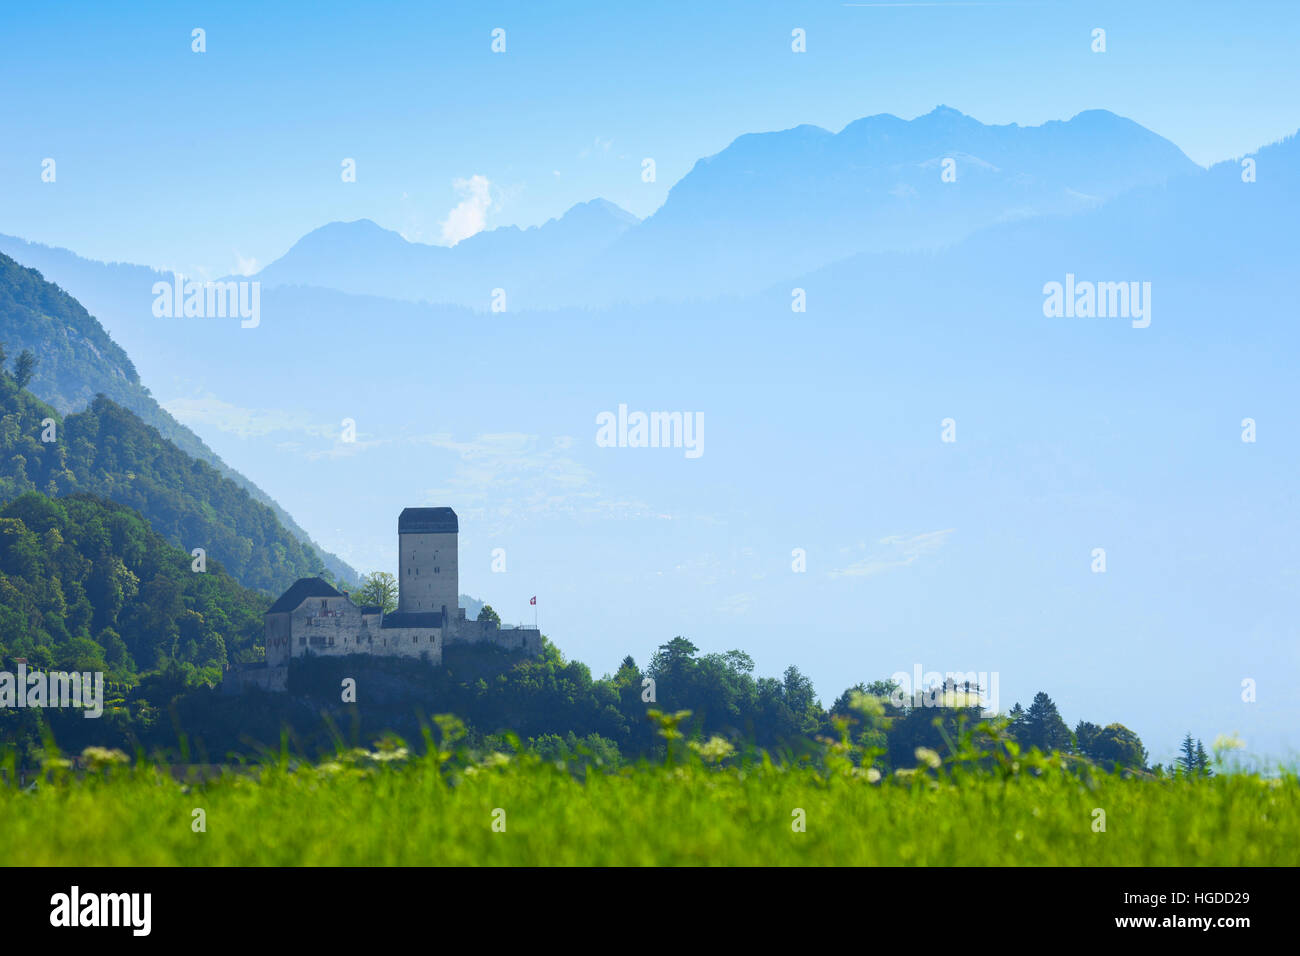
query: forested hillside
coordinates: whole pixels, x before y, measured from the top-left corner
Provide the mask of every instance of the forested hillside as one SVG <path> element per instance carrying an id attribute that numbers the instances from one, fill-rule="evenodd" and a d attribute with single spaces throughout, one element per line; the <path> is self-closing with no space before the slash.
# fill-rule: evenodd
<path id="1" fill-rule="evenodd" d="M 23 388 L 31 369 L 20 354 L 10 375 L 0 346 L 0 504 L 32 489 L 54 497 L 84 491 L 135 508 L 164 539 L 187 552 L 200 547 L 245 586 L 276 594 L 301 577 L 317 574 L 323 567 L 319 555 L 283 528 L 271 508 L 252 499 L 248 492 L 204 462 L 194 460 L 128 410 L 100 395 L 85 411 L 64 417 Z"/>
<path id="2" fill-rule="evenodd" d="M 86 407 L 100 393 L 129 410 L 190 456 L 204 462 L 248 492 L 254 500 L 270 508 L 279 522 L 302 543 L 317 552 L 324 567 L 343 582 L 356 579 L 355 570 L 333 555 L 321 550 L 279 505 L 245 477 L 227 466 L 201 439 L 162 408 L 143 385 L 130 358 L 81 303 L 34 269 L 24 267 L 0 252 L 0 339 L 14 356 L 28 349 L 38 358 L 28 388 L 64 415 Z M 133 277 L 146 291 L 150 286 L 148 270 L 140 270 L 144 274 Z M 103 266 L 106 270 L 133 270 L 141 267 Z"/>
<path id="3" fill-rule="evenodd" d="M 166 542 L 132 509 L 88 495 L 55 499 L 30 491 L 0 508 L 0 662 L 23 656 L 33 667 L 104 672 L 108 681 L 133 683 L 138 675 L 177 663 L 191 679 L 219 681 L 226 659 L 255 657 L 268 598 L 239 585 L 215 562 L 203 573 L 194 572 L 190 555 Z"/>

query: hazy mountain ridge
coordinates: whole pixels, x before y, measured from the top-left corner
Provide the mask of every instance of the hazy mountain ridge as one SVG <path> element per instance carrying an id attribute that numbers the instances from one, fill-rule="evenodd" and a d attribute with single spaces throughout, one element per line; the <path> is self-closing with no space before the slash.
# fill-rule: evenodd
<path id="1" fill-rule="evenodd" d="M 560 218 L 526 230 L 508 227 L 484 231 L 449 248 L 413 244 L 367 220 L 329 224 L 307 235 L 257 276 L 268 285 L 307 285 L 392 298 L 488 309 L 492 288 L 505 288 L 513 308 L 595 307 L 660 299 L 681 300 L 758 291 L 775 276 L 793 277 L 860 253 L 943 248 L 982 228 L 1007 220 L 1086 211 L 1131 189 L 1204 172 L 1173 144 L 1138 124 L 1101 109 L 1034 127 L 990 126 L 945 106 L 908 122 L 887 113 L 853 121 L 837 134 L 816 126 L 742 135 L 715 155 L 701 159 L 670 191 L 663 207 L 642 222 L 601 199 L 573 207 Z"/>
<path id="2" fill-rule="evenodd" d="M 836 135 L 814 127 L 741 137 L 725 151 L 700 163 L 674 189 L 664 208 L 635 228 L 639 236 L 679 205 L 678 193 L 700 189 L 699 171 L 710 166 L 739 168 L 772 151 L 762 142 L 789 137 L 822 150 L 832 140 L 881 142 L 880 161 L 892 170 L 896 161 L 930 154 L 952 129 L 975 136 L 974 145 L 999 162 L 1029 134 L 1032 145 L 1068 143 L 1094 124 L 1135 137 L 1134 152 L 1154 151 L 1177 173 L 1163 177 L 1141 169 L 1132 176 L 1153 181 L 1122 188 L 1123 201 L 1102 202 L 1057 196 L 1062 207 L 1029 217 L 1008 214 L 938 248 L 902 244 L 896 249 L 839 255 L 786 278 L 774 267 L 753 290 L 736 291 L 721 280 L 690 299 L 710 300 L 725 311 L 777 306 L 788 315 L 791 285 L 808 286 L 813 297 L 834 294 L 824 281 L 859 289 L 855 270 L 876 276 L 873 294 L 888 298 L 901 291 L 897 279 L 910 274 L 924 287 L 965 262 L 983 286 L 988 276 L 1017 273 L 1012 285 L 1037 295 L 1043 281 L 1062 278 L 1073 260 L 1081 268 L 1089 258 L 1113 262 L 1203 263 L 1211 245 L 1232 258 L 1244 244 L 1258 245 L 1257 255 L 1274 258 L 1289 248 L 1277 232 L 1296 199 L 1290 180 L 1276 175 L 1276 167 L 1297 164 L 1295 136 L 1254 153 L 1261 167 L 1260 183 L 1242 183 L 1237 159 L 1203 171 L 1164 140 L 1119 117 L 1098 111 L 1038 127 L 987 127 L 950 110 L 909 122 L 888 116 L 861 119 Z M 74 291 L 98 297 L 100 314 L 111 312 L 113 334 L 155 378 L 175 375 L 174 395 L 206 390 L 231 400 L 221 369 L 238 365 L 261 394 L 260 407 L 292 407 L 304 385 L 284 375 L 278 358 L 290 350 L 303 362 L 337 362 L 335 340 L 321 331 L 365 321 L 371 334 L 349 338 L 350 360 L 357 368 L 384 367 L 387 375 L 425 375 L 430 348 L 459 356 L 456 368 L 443 368 L 439 375 L 486 374 L 493 363 L 472 343 L 476 312 L 466 306 L 421 303 L 321 287 L 272 287 L 263 291 L 264 323 L 256 330 L 229 329 L 219 320 L 153 320 L 143 278 L 161 275 L 144 269 L 124 283 L 121 268 L 75 259 L 76 269 L 65 266 L 72 254 L 26 246 L 29 257 L 39 251 L 79 285 Z M 671 297 L 672 276 L 663 279 L 664 293 L 617 313 L 632 323 L 653 321 L 657 302 Z M 587 309 L 581 305 L 552 312 L 553 340 L 559 342 Z M 409 254 L 412 244 L 366 220 L 360 228 Z M 941 184 L 938 167 L 927 168 L 937 197 L 959 187 L 970 161 L 959 167 L 957 184 Z M 1223 224 L 1245 216 L 1255 224 L 1241 237 Z M 916 130 L 919 122 L 927 137 L 899 145 L 899 130 Z M 459 244 L 503 242 L 498 229 Z M 521 241 L 531 231 L 510 229 L 506 241 Z M 362 404 L 347 414 L 371 416 L 379 412 Z M 1098 192 L 1095 172 L 1077 183 Z M 522 343 L 535 333 L 521 329 L 513 336 Z M 510 312 L 524 311 L 512 293 Z M 331 233 L 330 225 L 311 235 Z"/>
<path id="3" fill-rule="evenodd" d="M 1036 127 L 988 126 L 945 106 L 908 122 L 887 114 L 855 120 L 837 134 L 813 126 L 742 136 L 715 156 L 700 160 L 672 190 L 663 206 L 592 264 L 593 286 L 590 301 L 639 301 L 755 292 L 777 277 L 792 278 L 860 253 L 942 248 L 1001 221 L 1087 211 L 1134 188 L 1204 172 L 1173 144 L 1133 122 L 1099 109 Z M 944 160 L 952 160 L 953 182 L 944 182 Z"/>
<path id="4" fill-rule="evenodd" d="M 575 263 L 587 262 L 639 220 L 613 204 L 598 199 L 573 206 L 562 216 L 526 229 L 510 226 L 481 232 L 450 247 L 411 242 L 367 219 L 330 223 L 307 234 L 282 256 L 260 271 L 255 277 L 267 287 L 287 285 L 313 286 L 398 299 L 466 304 L 486 309 L 493 288 L 501 287 L 520 294 L 548 283 L 553 275 L 571 271 Z"/>

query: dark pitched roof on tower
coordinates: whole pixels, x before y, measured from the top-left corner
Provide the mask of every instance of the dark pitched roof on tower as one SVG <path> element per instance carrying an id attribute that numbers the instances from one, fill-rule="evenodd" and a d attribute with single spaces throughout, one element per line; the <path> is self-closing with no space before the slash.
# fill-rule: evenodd
<path id="1" fill-rule="evenodd" d="M 342 596 L 340 592 L 319 577 L 300 578 L 274 602 L 265 614 L 289 612 L 295 610 L 308 598 L 325 598 Z"/>
<path id="2" fill-rule="evenodd" d="M 419 508 L 407 507 L 399 515 L 399 534 L 408 533 L 458 533 L 458 519 L 454 510 L 448 507 L 432 508 Z"/>

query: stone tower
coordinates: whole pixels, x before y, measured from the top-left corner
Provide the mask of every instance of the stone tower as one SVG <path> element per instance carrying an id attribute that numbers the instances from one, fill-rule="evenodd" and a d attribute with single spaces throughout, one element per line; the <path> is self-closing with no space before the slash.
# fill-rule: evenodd
<path id="1" fill-rule="evenodd" d="M 458 517 L 451 508 L 406 508 L 399 515 L 399 590 L 398 613 L 417 613 L 440 612 L 444 615 L 443 627 L 449 627 L 458 614 Z"/>

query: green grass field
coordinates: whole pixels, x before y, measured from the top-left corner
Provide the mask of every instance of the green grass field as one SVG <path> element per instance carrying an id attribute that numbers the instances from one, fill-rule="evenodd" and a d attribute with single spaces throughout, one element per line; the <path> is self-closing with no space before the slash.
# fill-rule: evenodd
<path id="1" fill-rule="evenodd" d="M 1295 865 L 1300 857 L 1300 786 L 1294 774 L 1268 779 L 1244 773 L 1201 778 L 1156 779 L 1070 770 L 1054 759 L 1032 758 L 973 773 L 956 764 L 880 779 L 834 757 L 818 766 L 778 767 L 764 761 L 742 768 L 691 758 L 676 765 L 573 772 L 527 757 L 462 760 L 434 748 L 425 756 L 407 756 L 404 751 L 355 751 L 323 764 L 291 767 L 284 761 L 186 786 L 149 764 L 121 765 L 80 774 L 59 771 L 32 790 L 0 785 L 0 858 L 17 865 L 866 865 Z M 206 831 L 195 832 L 195 809 L 204 811 Z M 1095 831 L 1096 810 L 1104 811 L 1105 832 Z M 801 810 L 805 829 L 795 831 Z"/>

